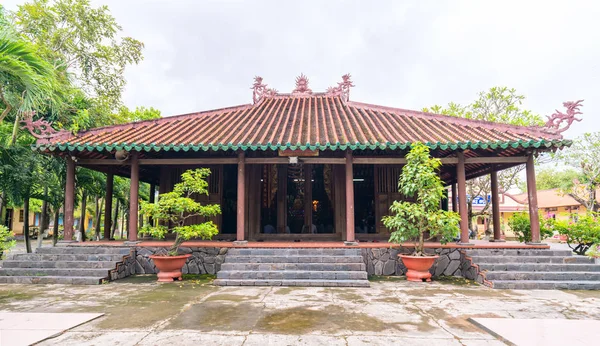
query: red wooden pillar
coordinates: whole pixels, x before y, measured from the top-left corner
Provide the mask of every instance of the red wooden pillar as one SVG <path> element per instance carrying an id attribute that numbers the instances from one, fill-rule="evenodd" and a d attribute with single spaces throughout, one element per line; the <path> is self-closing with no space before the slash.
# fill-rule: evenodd
<path id="1" fill-rule="evenodd" d="M 457 155 L 458 159 L 457 168 L 457 173 L 458 195 L 457 195 L 459 207 L 459 213 L 461 218 L 460 223 L 461 236 L 460 237 L 460 242 L 464 244 L 469 244 L 468 214 L 467 205 L 466 181 L 465 164 L 464 152 L 458 152 Z"/>
<path id="2" fill-rule="evenodd" d="M 238 169 L 237 204 L 237 241 L 240 242 L 245 241 L 245 225 L 246 207 L 245 203 L 246 199 L 245 194 L 245 155 L 243 151 L 238 154 Z"/>
<path id="3" fill-rule="evenodd" d="M 355 228 L 354 205 L 354 196 L 353 173 L 353 163 L 352 152 L 348 150 L 345 157 L 346 159 L 345 165 L 346 199 L 346 243 L 350 244 L 355 243 Z"/>
<path id="4" fill-rule="evenodd" d="M 105 201 L 104 230 L 104 240 L 110 240 L 112 221 L 111 223 L 112 211 L 113 189 L 114 183 L 113 185 L 114 178 L 113 180 L 114 175 L 113 175 L 112 171 L 109 171 L 106 176 L 106 182 L 107 180 L 106 187 Z"/>
<path id="5" fill-rule="evenodd" d="M 74 203 L 75 181 L 75 163 L 70 156 L 67 156 L 66 163 L 66 179 L 65 192 L 64 215 L 64 241 L 68 242 L 72 241 L 74 230 Z"/>
<path id="6" fill-rule="evenodd" d="M 139 155 L 136 151 L 131 153 L 131 158 L 130 195 L 129 220 L 129 234 L 128 241 L 137 241 L 138 223 L 139 191 L 139 161 L 138 159 Z"/>
<path id="7" fill-rule="evenodd" d="M 500 210 L 499 201 L 499 193 L 498 178 L 497 171 L 493 170 L 490 175 L 491 185 L 491 196 L 492 210 L 493 232 L 493 242 L 499 242 L 503 241 L 501 238 Z"/>
<path id="8" fill-rule="evenodd" d="M 153 204 L 155 203 L 156 185 L 151 183 L 150 188 L 149 203 Z M 154 222 L 152 217 L 149 217 L 148 222 L 150 226 L 153 226 Z"/>
<path id="9" fill-rule="evenodd" d="M 532 239 L 531 243 L 536 244 L 541 242 L 540 233 L 539 217 L 538 210 L 537 193 L 535 173 L 534 160 L 533 155 L 529 155 L 526 164 L 527 185 L 528 197 L 529 212 L 531 231 Z"/>
<path id="10" fill-rule="evenodd" d="M 457 196 L 458 196 L 457 191 L 457 184 L 455 183 L 454 182 L 451 186 L 452 210 L 453 212 L 457 212 L 458 211 Z"/>

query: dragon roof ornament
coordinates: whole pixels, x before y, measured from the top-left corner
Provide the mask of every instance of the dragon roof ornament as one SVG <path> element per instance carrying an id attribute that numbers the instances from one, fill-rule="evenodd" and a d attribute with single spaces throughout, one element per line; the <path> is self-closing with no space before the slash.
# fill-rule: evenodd
<path id="1" fill-rule="evenodd" d="M 354 86 L 350 80 L 351 76 L 350 74 L 346 74 L 342 76 L 342 82 L 338 82 L 338 87 L 331 87 L 327 89 L 326 96 L 341 96 L 342 100 L 345 102 L 349 100 L 349 96 L 350 88 Z"/>
<path id="2" fill-rule="evenodd" d="M 580 108 L 584 100 L 579 100 L 575 102 L 570 101 L 568 102 L 563 102 L 563 105 L 566 109 L 566 114 L 559 111 L 555 109 L 555 113 L 550 116 L 547 116 L 548 120 L 545 125 L 545 128 L 556 134 L 559 134 L 569 129 L 574 121 L 580 122 L 583 119 L 575 117 L 577 115 L 581 115 Z"/>
<path id="3" fill-rule="evenodd" d="M 22 129 L 27 129 L 30 133 L 33 136 L 39 140 L 38 142 L 49 141 L 55 138 L 65 136 L 67 137 L 71 135 L 71 132 L 67 130 L 55 130 L 51 125 L 51 123 L 43 119 L 33 120 L 33 113 L 29 113 L 21 122 L 23 124 Z"/>
<path id="4" fill-rule="evenodd" d="M 262 100 L 263 98 L 272 97 L 278 94 L 277 90 L 271 88 L 267 88 L 267 85 L 262 83 L 263 79 L 263 78 L 259 76 L 255 76 L 254 81 L 253 87 L 250 89 L 253 89 L 253 103 L 255 104 Z"/>

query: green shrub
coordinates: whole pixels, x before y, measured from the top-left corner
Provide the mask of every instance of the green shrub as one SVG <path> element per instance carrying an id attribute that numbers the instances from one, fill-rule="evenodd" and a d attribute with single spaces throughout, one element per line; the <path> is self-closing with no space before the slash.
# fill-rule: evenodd
<path id="1" fill-rule="evenodd" d="M 440 210 L 440 201 L 445 197 L 443 185 L 438 173 L 441 164 L 441 160 L 430 157 L 429 148 L 421 143 L 415 143 L 406 157 L 407 163 L 403 168 L 398 184 L 399 192 L 408 197 L 416 197 L 416 202 L 394 201 L 390 208 L 391 214 L 382 218 L 384 226 L 392 231 L 389 241 L 400 244 L 407 241 L 416 241 L 414 256 L 424 256 L 424 241 L 440 237 L 442 244 L 451 241 L 459 231 L 460 216 L 454 212 Z M 428 238 L 424 239 L 426 234 Z"/>
<path id="2" fill-rule="evenodd" d="M 579 215 L 576 221 L 574 220 L 554 220 L 550 221 L 553 228 L 558 233 L 567 237 L 567 243 L 574 252 L 580 255 L 585 255 L 594 244 L 600 243 L 600 222 L 598 213 L 589 212 L 585 215 Z"/>
<path id="3" fill-rule="evenodd" d="M 0 259 L 2 259 L 6 251 L 11 249 L 12 248 L 16 245 L 16 241 L 14 239 L 14 233 L 7 228 L 6 226 L 0 225 Z"/>
<path id="4" fill-rule="evenodd" d="M 221 213 L 219 204 L 203 205 L 192 198 L 194 194 L 201 194 L 208 195 L 208 184 L 206 179 L 210 174 L 210 169 L 202 168 L 203 169 L 186 170 L 181 177 L 181 182 L 175 185 L 173 191 L 159 195 L 158 203 L 141 202 L 141 210 L 144 215 L 153 218 L 154 224 L 142 227 L 139 234 L 147 234 L 162 240 L 170 232 L 176 233 L 176 238 L 168 253 L 171 257 L 177 255 L 179 247 L 184 241 L 194 238 L 210 239 L 218 233 L 217 226 L 211 220 L 199 224 L 185 225 L 187 219 L 198 216 L 205 217 L 211 217 Z"/>
<path id="5" fill-rule="evenodd" d="M 520 212 L 514 214 L 508 221 L 508 225 L 512 231 L 517 237 L 520 242 L 531 242 L 532 240 L 530 219 L 529 218 L 529 214 L 524 212 Z M 545 239 L 552 236 L 553 232 L 547 221 L 541 218 L 540 225 L 540 236 L 541 240 Z"/>

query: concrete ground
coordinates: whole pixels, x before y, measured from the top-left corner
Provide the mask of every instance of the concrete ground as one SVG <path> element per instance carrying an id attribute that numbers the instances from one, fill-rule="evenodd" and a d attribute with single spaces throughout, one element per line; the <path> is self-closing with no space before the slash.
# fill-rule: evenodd
<path id="1" fill-rule="evenodd" d="M 152 276 L 139 276 L 99 286 L 25 285 L 0 285 L 0 312 L 66 312 L 105 313 L 105 315 L 45 341 L 40 345 L 153 345 L 167 343 L 175 345 L 194 345 L 202 343 L 214 345 L 387 345 L 394 343 L 417 345 L 500 345 L 505 343 L 470 322 L 468 318 L 549 319 L 600 319 L 600 291 L 532 291 L 492 290 L 461 279 L 448 279 L 431 283 L 410 283 L 400 279 L 376 278 L 369 288 L 217 287 L 210 284 L 210 278 L 190 277 L 180 283 L 157 284 Z M 565 343 L 569 344 L 569 334 L 565 332 Z"/>

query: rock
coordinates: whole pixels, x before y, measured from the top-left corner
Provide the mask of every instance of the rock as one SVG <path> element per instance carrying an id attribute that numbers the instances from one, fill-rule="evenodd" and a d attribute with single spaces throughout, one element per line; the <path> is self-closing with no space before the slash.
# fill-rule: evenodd
<path id="1" fill-rule="evenodd" d="M 386 261 L 383 267 L 383 275 L 393 275 L 395 272 L 395 268 L 396 262 L 392 260 Z"/>
<path id="2" fill-rule="evenodd" d="M 374 267 L 375 275 L 382 275 L 383 273 L 383 262 L 377 261 Z"/>
<path id="3" fill-rule="evenodd" d="M 387 251 L 384 253 L 382 253 L 379 260 L 385 262 L 389 260 L 390 259 L 390 255 Z"/>
<path id="4" fill-rule="evenodd" d="M 367 271 L 368 275 L 374 275 L 375 273 L 374 265 L 372 260 L 369 260 L 367 264 Z"/>
<path id="5" fill-rule="evenodd" d="M 434 275 L 435 276 L 442 276 L 445 270 L 448 266 L 450 262 L 450 258 L 446 255 L 442 255 L 436 262 L 436 269 Z"/>
<path id="6" fill-rule="evenodd" d="M 195 261 L 191 262 L 188 262 L 187 266 L 188 268 L 188 273 L 191 274 L 200 274 L 200 271 L 199 264 Z"/>
<path id="7" fill-rule="evenodd" d="M 223 255 L 227 254 L 228 250 L 228 248 L 220 248 L 219 253 L 217 254 L 222 255 Z"/>
<path id="8" fill-rule="evenodd" d="M 460 251 L 454 248 L 452 252 L 450 252 L 449 257 L 452 260 L 460 260 L 461 256 Z"/>
<path id="9" fill-rule="evenodd" d="M 142 247 L 137 249 L 137 255 L 146 256 L 152 255 L 153 253 L 154 252 L 150 251 L 150 248 L 146 248 Z"/>
<path id="10" fill-rule="evenodd" d="M 460 261 L 456 260 L 451 260 L 447 267 L 446 268 L 443 273 L 443 275 L 450 276 L 452 276 L 458 269 L 459 271 Z"/>
<path id="11" fill-rule="evenodd" d="M 204 268 L 207 274 L 216 274 L 215 265 L 216 264 L 206 264 L 205 263 Z"/>
<path id="12" fill-rule="evenodd" d="M 178 251 L 178 254 L 182 255 L 185 254 L 190 254 L 192 253 L 192 249 L 188 247 L 180 247 Z"/>
<path id="13" fill-rule="evenodd" d="M 182 268 L 182 273 L 184 274 L 188 274 L 189 272 L 188 264 L 186 262 Z"/>

